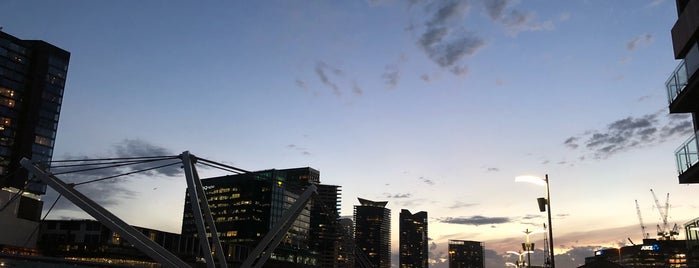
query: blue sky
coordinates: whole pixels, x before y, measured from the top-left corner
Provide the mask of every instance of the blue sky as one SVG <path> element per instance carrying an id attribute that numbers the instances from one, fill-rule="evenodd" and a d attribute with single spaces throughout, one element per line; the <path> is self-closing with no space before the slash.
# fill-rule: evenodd
<path id="1" fill-rule="evenodd" d="M 673 57 L 669 32 L 677 17 L 673 0 L 584 1 L 502 0 L 442 1 L 263 1 L 250 2 L 111 1 L 5 1 L 0 2 L 0 24 L 4 31 L 20 38 L 44 40 L 72 52 L 54 158 L 111 156 L 125 151 L 178 153 L 188 150 L 196 155 L 250 170 L 310 166 L 320 170 L 323 183 L 343 186 L 342 213 L 350 216 L 357 197 L 388 201 L 396 223 L 400 209 L 429 212 L 434 260 L 445 254 L 447 239 L 483 240 L 495 256 L 516 248 L 523 238 L 514 231 L 541 226 L 546 216 L 538 211 L 534 200 L 545 192 L 540 186 L 514 183 L 514 177 L 522 174 L 550 175 L 557 251 L 591 253 L 590 248 L 623 244 L 627 238 L 641 240 L 634 200 L 638 199 L 649 230 L 660 221 L 649 191 L 653 187 L 663 203 L 665 194 L 670 192 L 670 220 L 679 224 L 696 217 L 696 185 L 678 185 L 672 152 L 692 133 L 687 116 L 668 117 L 664 83 L 678 63 Z M 179 233 L 185 184 L 181 179 L 164 177 L 136 178 L 88 189 L 130 223 Z M 82 217 L 67 205 L 51 213 L 53 217 Z M 393 224 L 394 255 L 397 251 L 398 225 Z"/>

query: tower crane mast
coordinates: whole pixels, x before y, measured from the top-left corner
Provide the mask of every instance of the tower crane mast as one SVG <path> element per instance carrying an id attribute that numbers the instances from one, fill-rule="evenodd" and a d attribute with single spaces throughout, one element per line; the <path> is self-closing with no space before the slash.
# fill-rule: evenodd
<path id="1" fill-rule="evenodd" d="M 642 230 L 642 238 L 644 239 L 648 239 L 649 235 L 646 231 L 646 228 L 643 222 L 643 221 L 639 205 L 637 200 L 635 200 L 637 213 L 639 220 L 640 225 Z"/>

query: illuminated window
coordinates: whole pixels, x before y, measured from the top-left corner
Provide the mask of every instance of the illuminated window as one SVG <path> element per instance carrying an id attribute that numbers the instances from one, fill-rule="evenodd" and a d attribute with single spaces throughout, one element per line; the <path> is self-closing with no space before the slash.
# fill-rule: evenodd
<path id="1" fill-rule="evenodd" d="M 9 88 L 0 87 L 0 95 L 12 98 L 14 97 L 14 90 L 8 89 Z"/>
<path id="2" fill-rule="evenodd" d="M 1 105 L 12 108 L 15 106 L 15 101 L 10 99 L 4 98 L 0 98 L 0 105 Z"/>

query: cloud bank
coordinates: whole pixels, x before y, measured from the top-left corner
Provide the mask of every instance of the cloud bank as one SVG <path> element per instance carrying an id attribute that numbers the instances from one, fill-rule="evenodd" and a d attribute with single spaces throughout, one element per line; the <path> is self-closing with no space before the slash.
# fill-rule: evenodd
<path id="1" fill-rule="evenodd" d="M 573 150 L 579 150 L 583 154 L 582 158 L 589 154 L 596 159 L 604 159 L 617 153 L 639 148 L 647 147 L 661 143 L 671 138 L 682 138 L 690 135 L 693 131 L 692 124 L 688 115 L 663 115 L 665 110 L 637 117 L 630 116 L 610 123 L 604 128 L 597 130 L 588 131 L 583 134 L 569 137 L 563 143 L 563 145 Z"/>

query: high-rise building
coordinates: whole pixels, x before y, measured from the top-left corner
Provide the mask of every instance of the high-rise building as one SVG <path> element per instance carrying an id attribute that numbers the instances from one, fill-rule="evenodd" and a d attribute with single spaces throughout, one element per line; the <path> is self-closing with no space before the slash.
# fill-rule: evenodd
<path id="1" fill-rule="evenodd" d="M 699 127 L 699 76 L 695 75 L 699 69 L 699 1 L 676 0 L 678 19 L 671 30 L 674 53 L 675 58 L 682 60 L 667 80 L 666 85 L 670 113 L 691 113 L 693 118 L 694 133 L 675 151 L 676 162 L 679 175 L 679 183 L 683 184 L 694 183 L 699 183 L 699 156 L 699 146 L 697 135 Z"/>
<path id="2" fill-rule="evenodd" d="M 306 181 L 299 178 L 317 178 L 318 171 L 310 168 L 299 169 L 267 170 L 243 174 L 211 178 L 201 180 L 224 252 L 228 257 L 228 262 L 241 264 L 247 258 L 248 254 L 283 216 L 287 209 L 291 207 L 298 198 Z M 318 253 L 312 251 L 310 247 L 311 243 L 311 214 L 312 202 L 308 202 L 305 208 L 294 222 L 279 246 L 264 267 L 318 267 Z M 182 235 L 185 241 L 193 241 L 188 238 L 197 236 L 197 230 L 192 212 L 192 206 L 187 192 L 184 207 L 184 215 L 182 221 Z M 182 252 L 196 252 L 197 242 L 183 247 Z"/>
<path id="3" fill-rule="evenodd" d="M 52 157 L 70 55 L 70 53 L 46 42 L 35 40 L 23 40 L 0 31 L 0 188 L 0 230 L 13 230 L 9 232 L 0 232 L 0 244 L 35 247 L 36 236 L 29 238 L 37 227 L 43 204 L 38 197 L 45 193 L 46 185 L 36 181 L 30 181 L 26 170 L 20 167 L 19 161 L 24 157 L 37 161 L 43 161 L 48 164 Z"/>
<path id="4" fill-rule="evenodd" d="M 354 225 L 353 220 L 349 217 L 340 217 L 339 222 L 341 229 L 340 246 L 338 258 L 338 268 L 355 268 L 355 254 L 354 231 Z"/>
<path id="5" fill-rule="evenodd" d="M 400 233 L 399 238 L 399 247 L 400 251 L 399 262 L 399 267 L 404 268 L 428 268 L 428 225 L 427 212 L 423 211 L 413 214 L 408 210 L 402 209 L 400 213 L 400 218 L 399 229 Z"/>
<path id="6" fill-rule="evenodd" d="M 318 184 L 317 187 L 318 196 L 312 200 L 310 223 L 310 249 L 319 253 L 319 267 L 337 268 L 340 255 L 342 228 L 339 224 L 340 198 L 340 186 Z"/>
<path id="7" fill-rule="evenodd" d="M 359 198 L 360 205 L 354 205 L 354 212 L 355 234 L 355 244 L 357 248 L 361 250 L 373 267 L 382 268 L 387 268 L 391 267 L 390 244 L 390 209 L 386 209 L 387 201 L 381 201 L 377 202 Z"/>
<path id="8" fill-rule="evenodd" d="M 482 242 L 461 240 L 449 240 L 448 248 L 449 258 L 449 268 L 482 268 L 485 266 L 484 261 L 484 246 Z"/>

